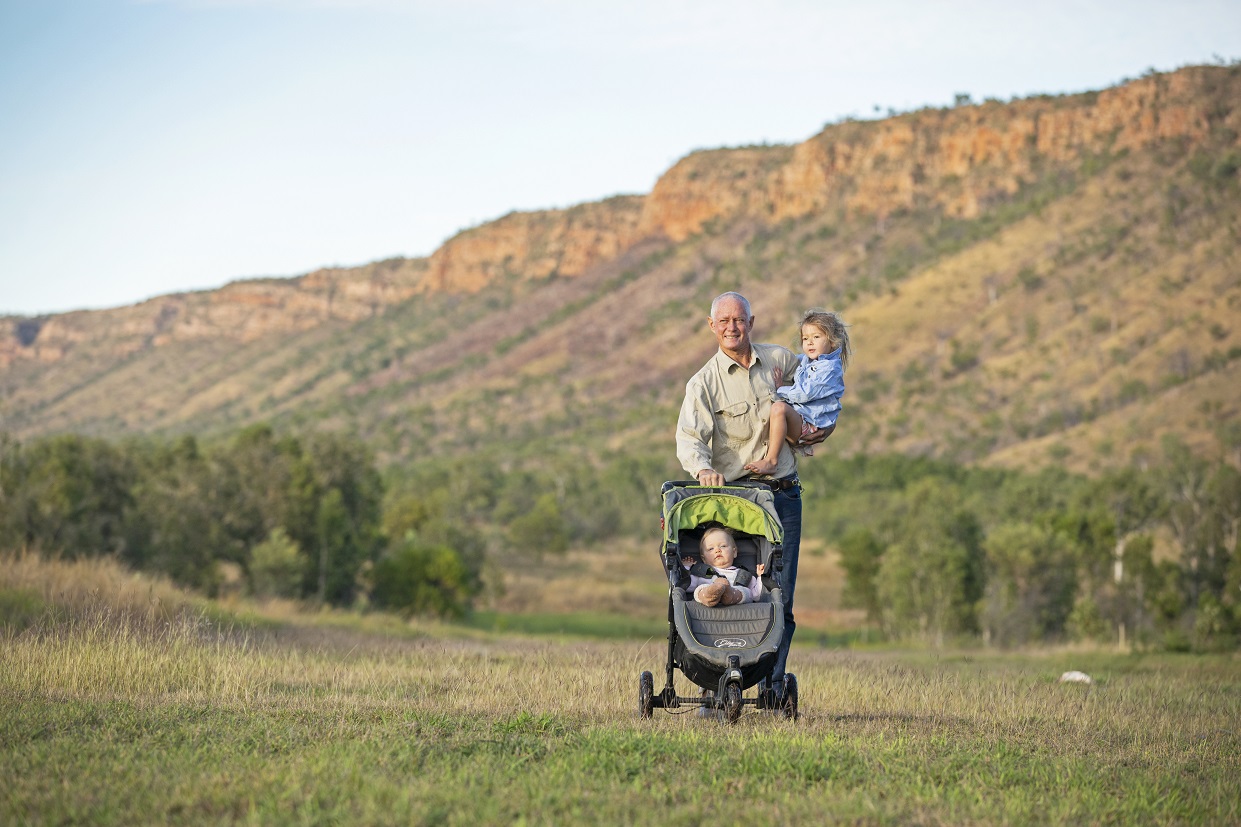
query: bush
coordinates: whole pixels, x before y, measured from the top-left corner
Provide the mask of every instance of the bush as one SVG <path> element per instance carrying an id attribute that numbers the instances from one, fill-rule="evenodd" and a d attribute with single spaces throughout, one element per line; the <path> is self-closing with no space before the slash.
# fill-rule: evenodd
<path id="1" fill-rule="evenodd" d="M 903 498 L 899 528 L 892 544 L 883 551 L 875 577 L 875 590 L 885 634 L 896 637 L 918 637 L 942 644 L 947 637 L 973 633 L 976 629 L 975 605 L 981 596 L 982 570 L 981 529 L 976 517 L 965 504 L 957 488 L 939 479 L 923 479 L 914 484 Z"/>
<path id="2" fill-rule="evenodd" d="M 1035 292 L 1043 286 L 1044 281 L 1031 266 L 1023 266 L 1017 274 L 1018 281 L 1027 292 Z"/>
<path id="3" fill-rule="evenodd" d="M 477 578 L 460 553 L 446 546 L 424 546 L 411 537 L 402 542 L 397 548 L 375 566 L 372 600 L 377 607 L 393 610 L 406 615 L 429 615 L 446 618 L 461 618 L 471 609 L 471 600 L 477 592 Z"/>
<path id="4" fill-rule="evenodd" d="M 1106 641 L 1110 635 L 1110 630 L 1099 609 L 1095 600 L 1089 597 L 1083 597 L 1076 602 L 1067 619 L 1066 627 L 1071 638 L 1075 641 Z"/>
<path id="5" fill-rule="evenodd" d="M 1016 645 L 1056 638 L 1062 634 L 1072 607 L 1077 584 L 1068 539 L 1054 529 L 1022 522 L 1000 524 L 990 532 L 983 544 L 987 563 L 987 584 L 982 607 L 983 621 L 992 641 L 1001 646 Z"/>
<path id="6" fill-rule="evenodd" d="M 1131 379 L 1123 383 L 1118 392 L 1117 399 L 1118 403 L 1123 405 L 1144 398 L 1149 395 L 1149 389 L 1146 383 L 1139 379 Z"/>
<path id="7" fill-rule="evenodd" d="M 533 554 L 537 557 L 547 552 L 558 554 L 564 552 L 568 546 L 568 528 L 554 494 L 547 493 L 538 497 L 530 511 L 512 520 L 508 529 L 510 543 L 519 551 Z"/>
<path id="8" fill-rule="evenodd" d="M 297 543 L 290 538 L 284 528 L 278 527 L 271 531 L 266 539 L 252 548 L 250 558 L 250 576 L 252 593 L 259 597 L 284 597 L 289 598 L 298 596 L 304 575 L 304 562 Z"/>

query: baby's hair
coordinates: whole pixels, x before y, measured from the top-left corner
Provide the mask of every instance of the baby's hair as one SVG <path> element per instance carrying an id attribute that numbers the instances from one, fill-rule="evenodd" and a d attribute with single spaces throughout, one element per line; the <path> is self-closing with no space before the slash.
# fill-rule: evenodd
<path id="1" fill-rule="evenodd" d="M 735 545 L 736 537 L 732 529 L 720 524 L 708 524 L 705 529 L 699 541 L 700 548 L 700 552 L 705 549 L 706 538 L 714 531 L 722 531 L 732 538 Z"/>
<path id="2" fill-rule="evenodd" d="M 852 351 L 848 330 L 848 326 L 837 313 L 813 307 L 805 312 L 798 327 L 799 335 L 802 328 L 806 325 L 811 325 L 817 328 L 828 337 L 832 350 L 839 348 L 841 352 L 841 362 L 842 370 L 847 370 Z"/>

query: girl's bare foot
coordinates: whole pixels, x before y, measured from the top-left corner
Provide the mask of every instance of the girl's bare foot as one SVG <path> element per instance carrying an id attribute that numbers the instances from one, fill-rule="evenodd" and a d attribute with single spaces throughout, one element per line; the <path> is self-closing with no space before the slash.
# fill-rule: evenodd
<path id="1" fill-rule="evenodd" d="M 765 458 L 753 462 L 746 465 L 745 468 L 752 473 L 762 475 L 767 475 L 773 473 L 777 466 L 777 460 Z"/>

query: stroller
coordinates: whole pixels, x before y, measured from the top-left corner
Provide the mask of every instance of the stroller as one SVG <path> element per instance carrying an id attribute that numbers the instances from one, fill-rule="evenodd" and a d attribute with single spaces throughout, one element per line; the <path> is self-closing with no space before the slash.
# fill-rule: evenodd
<path id="1" fill-rule="evenodd" d="M 653 674 L 646 670 L 640 674 L 639 707 L 642 718 L 651 718 L 654 708 L 704 707 L 721 711 L 724 719 L 731 723 L 739 719 L 746 704 L 796 719 L 798 713 L 796 676 L 786 673 L 783 692 L 778 695 L 770 681 L 784 629 L 781 546 L 783 534 L 771 490 L 765 483 L 740 481 L 720 487 L 704 487 L 695 481 L 664 482 L 661 491 L 663 501 L 661 555 L 669 583 L 666 683 L 660 694 L 655 694 Z M 695 601 L 688 591 L 689 575 L 680 561 L 684 555 L 700 559 L 699 540 L 709 527 L 721 525 L 733 531 L 738 549 L 735 565 L 753 573 L 760 562 L 765 565 L 763 597 L 757 602 L 711 608 Z M 702 689 L 712 691 L 697 697 L 678 696 L 673 684 L 675 668 Z M 743 690 L 759 685 L 757 697 L 744 697 Z"/>

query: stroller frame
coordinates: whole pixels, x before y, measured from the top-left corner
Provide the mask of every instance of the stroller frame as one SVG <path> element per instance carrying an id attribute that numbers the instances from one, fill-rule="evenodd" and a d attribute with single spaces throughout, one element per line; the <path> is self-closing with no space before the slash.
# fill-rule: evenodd
<path id="1" fill-rule="evenodd" d="M 639 684 L 639 710 L 642 718 L 652 718 L 654 708 L 670 710 L 694 706 L 715 711 L 728 723 L 737 721 L 747 705 L 795 719 L 798 713 L 796 676 L 788 672 L 781 688 L 769 680 L 783 634 L 782 545 L 783 531 L 775 509 L 772 488 L 762 481 L 739 481 L 720 486 L 703 486 L 695 481 L 668 481 L 662 485 L 661 557 L 669 583 L 668 612 L 668 641 L 664 688 L 656 695 L 652 672 L 641 672 Z M 723 524 L 738 533 L 739 563 L 767 563 L 763 579 L 766 590 L 763 602 L 711 609 L 694 602 L 683 589 L 688 577 L 681 563 L 682 556 L 698 556 L 698 548 L 682 553 L 682 544 L 699 537 L 706 526 Z M 678 696 L 673 682 L 677 669 L 705 691 L 701 696 Z M 758 685 L 757 696 L 744 697 L 745 688 Z"/>

